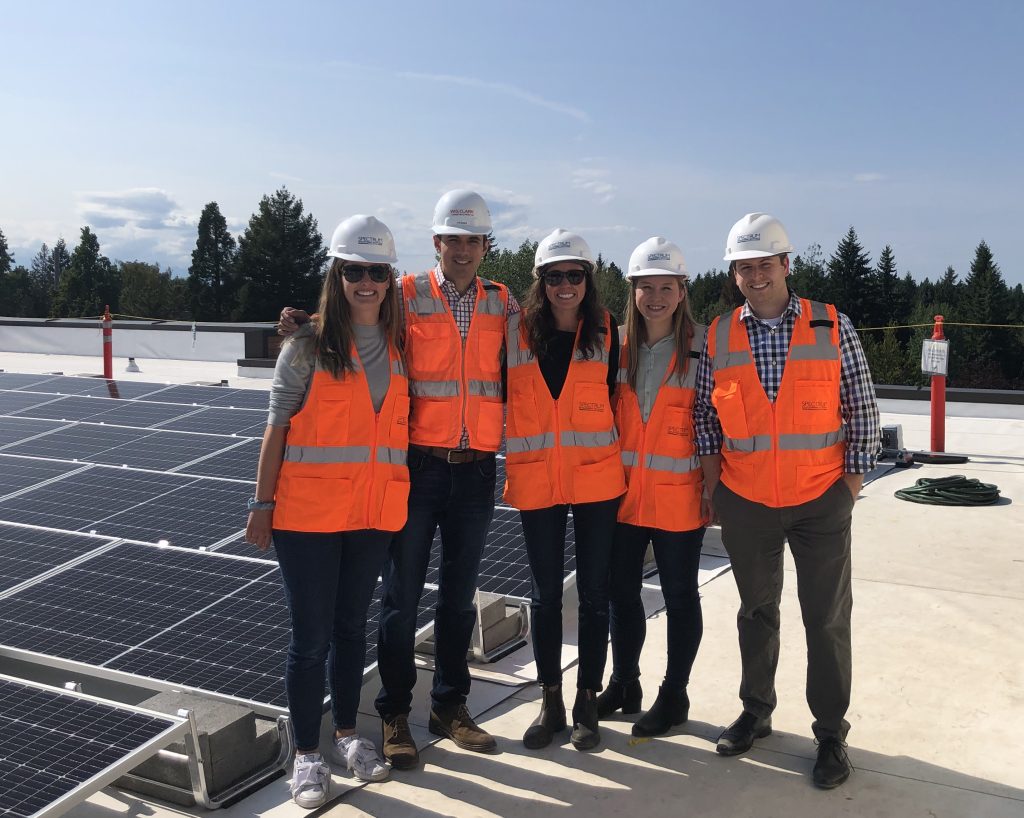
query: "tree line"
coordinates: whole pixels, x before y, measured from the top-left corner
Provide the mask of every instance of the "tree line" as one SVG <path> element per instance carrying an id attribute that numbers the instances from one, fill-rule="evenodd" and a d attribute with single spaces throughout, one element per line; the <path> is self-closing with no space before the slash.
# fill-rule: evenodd
<path id="1" fill-rule="evenodd" d="M 328 257 L 316 218 L 304 211 L 302 201 L 283 187 L 261 200 L 240 237 L 233 237 L 215 201 L 203 207 L 188 274 L 182 278 L 156 264 L 140 261 L 112 261 L 101 253 L 99 241 L 89 227 L 82 227 L 79 243 L 70 251 L 63 238 L 42 247 L 27 267 L 16 263 L 0 230 L 0 315 L 34 317 L 95 317 L 109 304 L 113 313 L 149 318 L 206 321 L 271 321 L 283 304 L 314 305 Z M 933 316 L 944 315 L 950 344 L 950 386 L 1023 389 L 1024 380 L 1024 287 L 1008 287 L 987 243 L 979 242 L 967 276 L 962 280 L 951 266 L 934 280 L 917 281 L 909 272 L 899 273 L 894 249 L 887 244 L 873 263 L 852 226 L 828 258 L 817 243 L 792 258 L 790 284 L 799 295 L 836 304 L 857 326 L 876 383 L 924 385 L 928 379 L 920 373 L 921 340 L 931 336 Z M 537 243 L 526 239 L 516 250 L 493 245 L 481 265 L 480 275 L 505 283 L 520 300 L 530 286 Z M 714 269 L 692 277 L 689 290 L 691 308 L 697 320 L 705 324 L 743 301 L 728 271 Z M 598 255 L 594 276 L 604 304 L 621 321 L 630 291 L 620 267 Z"/>

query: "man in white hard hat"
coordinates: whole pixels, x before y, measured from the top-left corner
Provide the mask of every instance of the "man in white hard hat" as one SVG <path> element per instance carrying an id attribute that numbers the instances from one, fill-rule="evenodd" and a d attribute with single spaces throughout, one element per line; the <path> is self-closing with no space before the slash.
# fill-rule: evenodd
<path id="1" fill-rule="evenodd" d="M 417 675 L 414 654 L 417 613 L 424 587 L 434 534 L 440 526 L 442 549 L 434 624 L 435 663 L 429 729 L 468 750 L 488 753 L 497 747 L 494 738 L 476 725 L 465 705 L 470 686 L 467 658 L 476 616 L 474 599 L 481 556 L 493 515 L 496 477 L 496 456 L 503 434 L 502 372 L 507 318 L 520 308 L 505 286 L 476 276 L 487 250 L 492 224 L 486 201 L 474 191 L 457 189 L 445 193 L 435 206 L 432 241 L 440 262 L 430 271 L 403 277 L 400 282 L 410 400 L 408 465 L 410 474 L 407 523 L 393 540 L 383 574 L 383 592 L 378 645 L 378 665 L 382 687 L 375 704 L 383 722 L 383 755 L 398 770 L 418 766 L 418 752 L 407 722 Z M 306 315 L 288 308 L 282 312 L 282 329 L 288 331 Z"/>
<path id="2" fill-rule="evenodd" d="M 742 602 L 737 617 L 742 667 L 740 691 L 744 711 L 719 737 L 717 753 L 736 756 L 771 733 L 771 716 L 777 701 L 774 683 L 778 657 L 784 541 L 789 542 L 796 569 L 808 656 L 806 697 L 815 720 L 812 727 L 818 746 L 812 781 L 826 790 L 844 783 L 852 768 L 845 752 L 851 684 L 851 513 L 866 474 L 874 465 L 880 446 L 879 418 L 870 371 L 852 323 L 833 306 L 800 298 L 788 288 L 790 242 L 782 223 L 769 214 L 751 213 L 739 220 L 729 233 L 725 258 L 746 303 L 712 322 L 698 366 L 694 420 L 697 449 Z"/>

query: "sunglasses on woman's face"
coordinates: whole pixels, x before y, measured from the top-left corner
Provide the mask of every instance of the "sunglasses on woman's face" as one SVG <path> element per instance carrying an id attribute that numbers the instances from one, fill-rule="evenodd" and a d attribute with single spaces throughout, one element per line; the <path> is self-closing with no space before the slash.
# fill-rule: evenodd
<path id="1" fill-rule="evenodd" d="M 546 285 L 553 287 L 558 286 L 565 280 L 570 284 L 575 286 L 583 282 L 586 273 L 582 270 L 573 270 L 568 272 L 562 271 L 555 271 L 547 272 L 542 275 Z"/>
<path id="2" fill-rule="evenodd" d="M 353 284 L 361 282 L 365 274 L 368 274 L 371 280 L 376 283 L 383 283 L 389 280 L 392 274 L 390 266 L 381 264 L 369 265 L 347 264 L 342 267 L 342 274 L 346 281 Z"/>

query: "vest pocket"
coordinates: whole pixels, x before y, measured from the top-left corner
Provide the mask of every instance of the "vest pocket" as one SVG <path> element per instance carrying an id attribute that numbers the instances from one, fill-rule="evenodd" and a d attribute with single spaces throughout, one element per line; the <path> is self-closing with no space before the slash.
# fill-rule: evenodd
<path id="1" fill-rule="evenodd" d="M 316 445 L 344 445 L 348 442 L 351 399 L 351 389 L 340 384 L 333 384 L 328 388 L 321 389 L 316 397 Z"/>
<path id="2" fill-rule="evenodd" d="M 478 447 L 488 451 L 497 450 L 500 446 L 504 420 L 504 406 L 501 402 L 480 400 L 477 404 L 479 408 L 476 427 Z"/>
<path id="3" fill-rule="evenodd" d="M 406 358 L 410 379 L 423 380 L 435 380 L 444 378 L 452 365 L 455 354 L 451 344 L 451 327 L 446 324 L 427 322 L 413 322 L 407 328 L 407 338 L 408 350 Z"/>
<path id="4" fill-rule="evenodd" d="M 699 517 L 699 508 L 695 511 L 688 507 L 692 499 L 692 486 L 664 484 L 656 485 L 654 487 L 656 519 L 656 524 L 658 528 L 670 531 L 681 531 L 696 527 L 689 525 L 693 517 Z"/>
<path id="5" fill-rule="evenodd" d="M 408 505 L 408 497 L 411 484 L 407 481 L 393 480 L 387 482 L 383 495 L 380 516 L 379 530 L 388 531 L 398 531 L 403 527 L 407 519 Z"/>
<path id="6" fill-rule="evenodd" d="M 274 517 L 274 527 L 290 530 L 328 532 L 350 530 L 349 519 L 352 502 L 352 480 L 345 478 L 311 477 L 291 475 L 279 481 L 276 496 L 277 506 Z"/>
<path id="7" fill-rule="evenodd" d="M 531 437 L 541 434 L 539 415 L 532 384 L 517 379 L 509 382 L 508 393 L 509 434 L 518 437 Z"/>
<path id="8" fill-rule="evenodd" d="M 716 384 L 712 393 L 711 400 L 717 411 L 724 434 L 728 437 L 737 438 L 749 438 L 745 409 L 740 382 L 736 380 L 728 380 Z"/>
<path id="9" fill-rule="evenodd" d="M 573 469 L 573 502 L 597 502 L 612 499 L 624 493 L 626 489 L 620 450 L 616 449 L 612 455 L 595 463 L 577 466 Z"/>
<path id="10" fill-rule="evenodd" d="M 501 365 L 501 353 L 504 343 L 505 333 L 501 331 L 483 329 L 478 332 L 479 358 L 477 362 L 482 372 L 488 373 L 496 378 L 500 377 Z"/>
<path id="11" fill-rule="evenodd" d="M 688 408 L 670 406 L 666 408 L 664 419 L 664 430 L 661 439 L 664 443 L 665 450 L 664 454 L 675 457 L 689 456 L 693 454 L 692 423 L 691 412 Z"/>
<path id="12" fill-rule="evenodd" d="M 528 509 L 545 508 L 554 504 L 555 499 L 548 470 L 548 461 L 543 459 L 538 461 L 524 463 L 506 461 L 507 482 L 504 493 L 504 499 L 515 508 Z"/>
<path id="13" fill-rule="evenodd" d="M 574 430 L 585 432 L 605 431 L 611 429 L 614 423 L 611 411 L 607 385 L 603 383 L 579 383 L 574 386 L 570 417 Z"/>
<path id="14" fill-rule="evenodd" d="M 838 397 L 836 387 L 829 381 L 800 380 L 795 383 L 795 396 L 793 404 L 793 422 L 795 427 L 805 431 L 830 431 L 836 428 L 836 419 L 838 414 L 836 401 Z"/>

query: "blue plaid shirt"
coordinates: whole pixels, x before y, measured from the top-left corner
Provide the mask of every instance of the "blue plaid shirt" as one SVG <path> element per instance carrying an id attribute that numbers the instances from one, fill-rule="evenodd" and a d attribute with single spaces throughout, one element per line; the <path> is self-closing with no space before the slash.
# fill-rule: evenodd
<path id="1" fill-rule="evenodd" d="M 841 364 L 840 403 L 846 434 L 845 470 L 849 473 L 866 473 L 873 468 L 880 449 L 880 420 L 870 371 L 855 329 L 847 316 L 838 312 Z M 758 319 L 745 302 L 739 316 L 745 323 L 758 376 L 769 400 L 774 404 L 780 385 L 796 318 L 801 315 L 800 299 L 791 292 L 789 303 L 778 326 L 773 328 Z M 712 362 L 705 339 L 696 374 L 696 390 L 693 419 L 697 452 L 699 456 L 719 454 L 723 443 L 723 434 L 717 412 L 711 402 L 714 383 Z"/>

